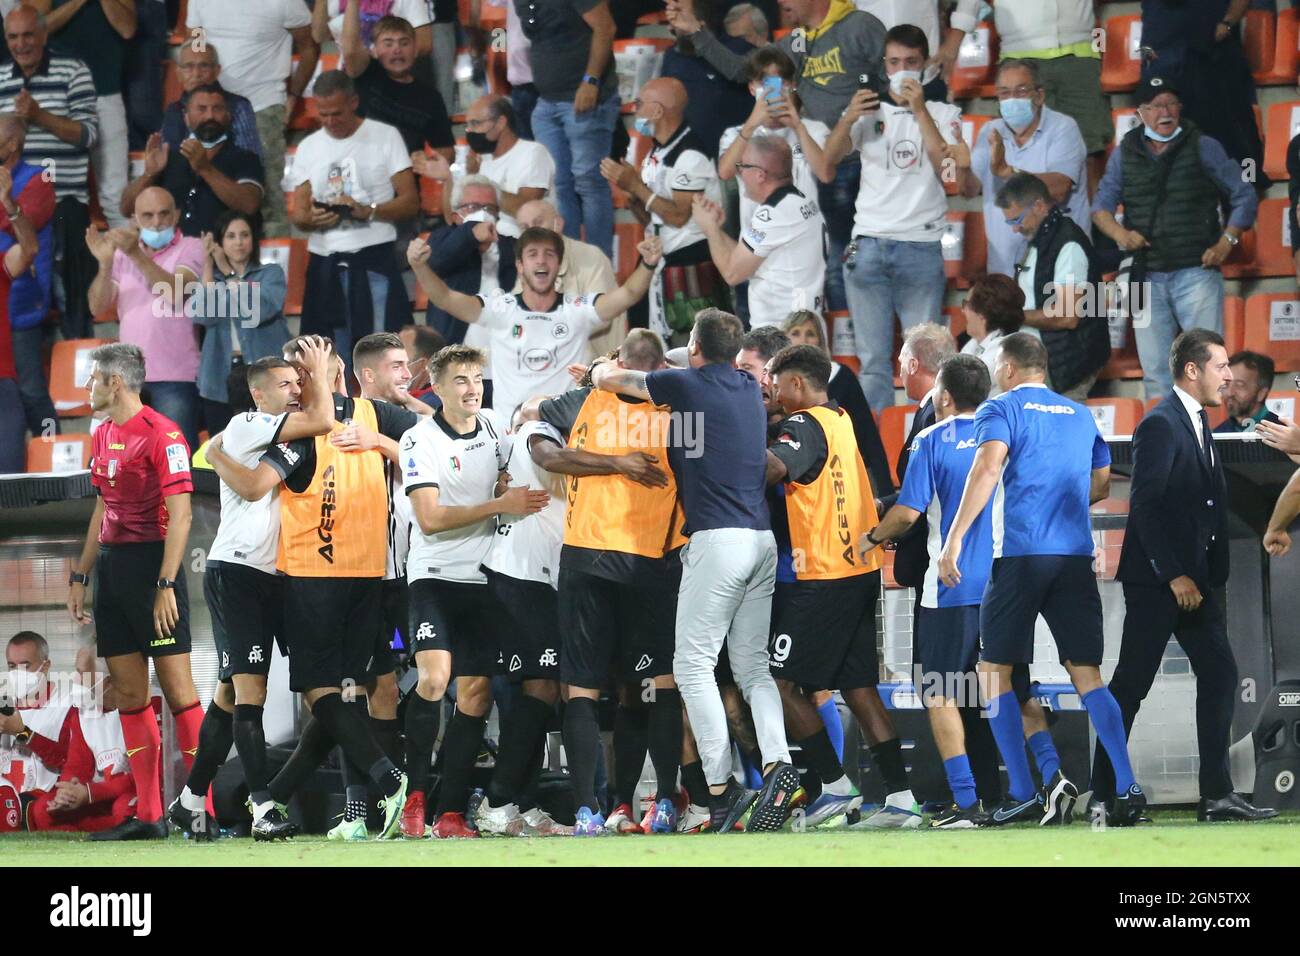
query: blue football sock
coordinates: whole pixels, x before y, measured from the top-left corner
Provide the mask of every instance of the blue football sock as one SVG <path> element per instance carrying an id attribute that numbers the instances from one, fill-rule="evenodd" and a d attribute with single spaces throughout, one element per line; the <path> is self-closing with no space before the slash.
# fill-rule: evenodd
<path id="1" fill-rule="evenodd" d="M 1127 792 L 1135 783 L 1127 749 L 1127 738 L 1119 705 L 1107 687 L 1102 686 L 1082 696 L 1082 700 L 1099 739 L 1114 768 L 1116 793 L 1121 795 Z"/>
<path id="2" fill-rule="evenodd" d="M 1013 691 L 1008 691 L 986 705 L 985 711 L 1009 777 L 1009 791 L 1012 798 L 1022 803 L 1033 797 L 1035 791 L 1025 749 L 1023 720 L 1018 702 Z"/>
<path id="3" fill-rule="evenodd" d="M 1060 761 L 1059 756 L 1050 733 L 1045 730 L 1034 733 L 1028 739 L 1028 745 L 1037 765 L 1043 783 L 1047 784 L 1055 773 L 1060 769 Z"/>
<path id="4" fill-rule="evenodd" d="M 974 777 L 966 754 L 961 754 L 943 761 L 945 773 L 955 801 L 960 809 L 965 810 L 974 804 L 977 799 Z"/>
<path id="5" fill-rule="evenodd" d="M 842 763 L 843 760 L 844 736 L 843 724 L 833 696 L 825 702 L 818 708 L 818 712 L 837 756 Z"/>

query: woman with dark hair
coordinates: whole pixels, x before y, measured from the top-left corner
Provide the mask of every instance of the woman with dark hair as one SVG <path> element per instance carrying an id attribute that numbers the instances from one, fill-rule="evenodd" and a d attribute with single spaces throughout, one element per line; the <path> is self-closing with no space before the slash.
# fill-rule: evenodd
<path id="1" fill-rule="evenodd" d="M 876 499 L 894 492 L 890 465 L 881 440 L 875 419 L 856 375 L 845 366 L 832 358 L 831 377 L 827 387 L 827 396 L 845 410 L 853 425 L 859 451 L 869 474 Z M 800 310 L 791 313 L 782 325 L 793 345 L 807 344 L 816 346 L 827 354 L 831 355 L 825 321 L 819 313 L 808 310 Z"/>
<path id="2" fill-rule="evenodd" d="M 1000 351 L 1000 342 L 1003 337 L 1021 330 L 1024 323 L 1025 294 L 1014 279 L 1002 274 L 986 274 L 975 279 L 962 305 L 969 340 L 962 349 L 962 353 L 979 357 L 988 367 L 993 382 L 989 396 L 991 398 L 1000 393 L 993 373 Z"/>
<path id="3" fill-rule="evenodd" d="M 279 355 L 290 335 L 283 312 L 288 283 L 279 263 L 261 263 L 259 238 L 248 215 L 228 210 L 216 218 L 215 233 L 202 235 L 207 255 L 201 286 L 186 305 L 195 323 L 205 327 L 197 385 L 203 404 L 204 426 L 211 436 L 224 429 L 232 414 L 228 384 L 233 365 L 249 363 L 267 355 Z"/>

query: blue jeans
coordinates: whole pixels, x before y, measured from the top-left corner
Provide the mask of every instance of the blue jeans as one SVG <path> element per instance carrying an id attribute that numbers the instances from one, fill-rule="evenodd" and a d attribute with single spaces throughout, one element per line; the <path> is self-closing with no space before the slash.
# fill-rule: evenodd
<path id="1" fill-rule="evenodd" d="M 844 270 L 845 285 L 857 352 L 861 366 L 859 376 L 866 398 L 876 412 L 894 403 L 893 369 L 894 319 L 896 314 L 905 333 L 913 326 L 929 321 L 944 323 L 941 309 L 946 283 L 940 242 L 909 242 L 860 236 L 853 239 L 856 249 L 851 269 L 846 263 Z"/>
<path id="2" fill-rule="evenodd" d="M 50 394 L 43 367 L 42 348 L 45 330 L 39 325 L 32 328 L 12 331 L 13 352 L 16 365 L 23 410 L 23 419 L 33 436 L 58 434 L 58 419 Z"/>
<path id="3" fill-rule="evenodd" d="M 1195 266 L 1170 272 L 1151 272 L 1147 274 L 1149 303 L 1147 320 L 1137 319 L 1134 324 L 1137 349 L 1144 376 L 1146 399 L 1163 398 L 1172 388 L 1169 360 L 1170 347 L 1179 332 L 1194 328 L 1210 329 L 1223 334 L 1224 279 L 1218 270 Z"/>
<path id="4" fill-rule="evenodd" d="M 385 316 L 389 285 L 388 277 L 380 273 L 366 272 L 371 294 L 373 313 L 373 321 L 371 333 L 385 331 Z M 352 333 L 351 315 L 348 322 L 334 330 L 334 342 L 336 354 L 343 358 L 345 366 L 345 381 L 350 390 L 352 383 L 350 376 L 352 369 L 352 354 L 355 344 Z M 349 270 L 341 270 L 340 275 L 345 300 L 348 295 L 350 276 Z"/>
<path id="5" fill-rule="evenodd" d="M 837 167 L 835 178 L 831 183 L 818 185 L 818 201 L 826 224 L 828 239 L 828 253 L 825 286 L 827 309 L 831 311 L 841 311 L 848 308 L 845 292 L 845 278 L 842 263 L 843 253 L 851 240 L 860 183 L 861 165 L 859 155 L 851 152 Z"/>
<path id="6" fill-rule="evenodd" d="M 192 452 L 199 447 L 198 435 L 201 417 L 201 402 L 196 384 L 192 382 L 172 381 L 168 382 L 146 382 L 144 390 L 147 405 L 179 426 Z"/>
<path id="7" fill-rule="evenodd" d="M 0 474 L 16 474 L 26 472 L 26 433 L 21 396 L 18 382 L 14 379 L 0 379 Z"/>
<path id="8" fill-rule="evenodd" d="M 613 94 L 586 114 L 574 114 L 572 104 L 539 99 L 532 115 L 532 123 L 536 138 L 551 153 L 556 165 L 556 203 L 565 223 L 564 234 L 576 239 L 583 238 L 580 231 L 585 224 L 585 241 L 598 247 L 607 256 L 612 257 L 613 215 L 612 196 L 609 185 L 599 171 L 600 161 L 610 154 L 614 127 L 619 118 L 620 100 Z"/>
<path id="9" fill-rule="evenodd" d="M 532 124 L 532 114 L 539 100 L 538 94 L 535 86 L 530 83 L 512 87 L 510 97 L 516 119 L 516 133 L 521 139 L 535 140 Z"/>

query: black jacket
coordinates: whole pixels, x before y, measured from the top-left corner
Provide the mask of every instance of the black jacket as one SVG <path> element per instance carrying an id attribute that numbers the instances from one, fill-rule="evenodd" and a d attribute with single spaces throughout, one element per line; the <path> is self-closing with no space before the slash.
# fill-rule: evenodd
<path id="1" fill-rule="evenodd" d="M 1181 575 L 1190 576 L 1200 590 L 1223 585 L 1228 578 L 1227 489 L 1220 455 L 1216 452 L 1212 469 L 1197 439 L 1194 426 L 1177 395 L 1172 392 L 1145 416 L 1135 431 L 1129 517 L 1116 579 L 1131 584 L 1164 584 Z"/>
<path id="2" fill-rule="evenodd" d="M 476 295 L 480 290 L 482 261 L 478 243 L 473 234 L 473 222 L 432 231 L 428 237 L 431 253 L 428 265 L 452 290 L 469 295 Z M 468 325 L 430 303 L 426 316 L 426 322 L 442 334 L 447 345 L 463 342 Z M 513 237 L 499 236 L 497 245 L 500 257 L 498 268 L 498 280 L 502 289 L 510 293 L 516 281 L 515 242 Z"/>
<path id="3" fill-rule="evenodd" d="M 929 560 L 928 551 L 928 521 L 923 513 L 910 529 L 896 541 L 893 571 L 895 580 L 901 585 L 916 588 L 922 587 Z M 927 400 L 914 415 L 911 428 L 899 455 L 897 466 L 900 488 L 904 480 L 910 455 L 910 448 L 917 434 L 936 422 L 936 416 L 932 400 Z M 898 493 L 882 497 L 882 510 L 886 511 L 897 502 Z"/>

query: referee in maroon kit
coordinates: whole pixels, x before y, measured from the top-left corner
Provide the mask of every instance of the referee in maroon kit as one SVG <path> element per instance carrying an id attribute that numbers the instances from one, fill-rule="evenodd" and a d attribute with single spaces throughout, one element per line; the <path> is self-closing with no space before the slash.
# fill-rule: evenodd
<path id="1" fill-rule="evenodd" d="M 99 347 L 92 352 L 93 370 L 87 385 L 94 414 L 108 417 L 95 431 L 92 443 L 91 480 L 98 494 L 83 550 L 69 581 L 68 609 L 78 625 L 89 623 L 84 595 L 91 569 L 95 569 L 94 612 L 99 656 L 105 657 L 119 700 L 121 726 L 137 795 L 136 816 L 90 838 L 97 840 L 135 840 L 167 837 L 160 792 L 160 732 L 150 703 L 148 658 L 153 658 L 159 683 L 175 718 L 178 741 L 188 769 L 199 742 L 202 715 L 190 668 L 191 643 L 185 578 L 181 567 L 191 523 L 190 451 L 178 425 L 142 403 L 139 394 L 145 380 L 144 355 L 137 346 L 118 343 Z"/>

